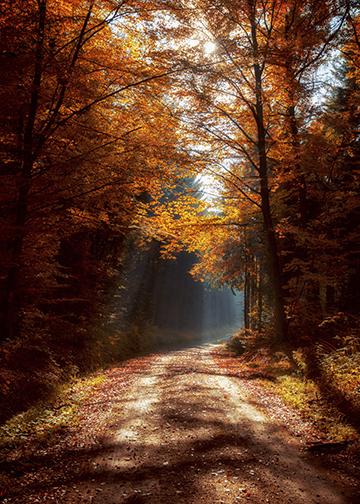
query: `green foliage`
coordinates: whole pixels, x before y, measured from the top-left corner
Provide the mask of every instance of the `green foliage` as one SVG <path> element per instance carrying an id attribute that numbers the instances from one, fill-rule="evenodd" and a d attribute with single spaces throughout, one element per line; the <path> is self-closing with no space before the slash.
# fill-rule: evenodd
<path id="1" fill-rule="evenodd" d="M 293 350 L 290 356 L 280 351 L 274 352 L 271 347 L 258 337 L 254 331 L 247 331 L 243 330 L 235 334 L 227 343 L 227 348 L 237 355 L 236 364 L 244 378 L 248 376 L 261 381 L 262 385 L 268 387 L 292 407 L 299 411 L 302 416 L 315 426 L 325 439 L 333 441 L 340 441 L 350 439 L 358 439 L 358 430 L 353 426 L 354 422 L 353 412 L 360 412 L 360 356 L 359 339 L 355 336 L 348 336 L 338 337 L 337 342 L 338 348 L 325 342 L 317 345 L 315 351 L 320 373 L 315 376 L 309 360 L 309 349 L 304 347 Z M 342 406 L 346 400 L 346 409 Z M 239 344 L 240 352 L 236 351 Z"/>
<path id="2" fill-rule="evenodd" d="M 75 378 L 69 384 L 63 385 L 53 386 L 52 396 L 45 401 L 41 401 L 23 412 L 13 416 L 0 427 L 0 448 L 4 446 L 10 446 L 14 447 L 21 444 L 30 438 L 37 441 L 42 441 L 61 429 L 70 427 L 76 424 L 77 413 L 79 405 L 94 391 L 94 387 L 100 386 L 103 382 L 105 378 L 103 374 L 97 374 L 83 378 Z"/>
<path id="3" fill-rule="evenodd" d="M 278 377 L 275 384 L 269 385 L 289 404 L 300 412 L 303 417 L 315 424 L 317 429 L 323 433 L 325 439 L 333 441 L 339 441 L 358 438 L 357 431 L 347 423 L 344 417 L 335 406 L 331 405 L 328 400 L 324 399 L 317 383 L 302 376 L 295 374 Z"/>

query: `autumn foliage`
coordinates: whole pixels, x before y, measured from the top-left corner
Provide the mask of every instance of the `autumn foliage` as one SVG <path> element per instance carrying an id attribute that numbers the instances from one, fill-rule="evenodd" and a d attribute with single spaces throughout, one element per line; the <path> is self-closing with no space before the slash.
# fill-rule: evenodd
<path id="1" fill-rule="evenodd" d="M 114 286 L 124 274 L 124 265 L 136 249 L 158 241 L 165 257 L 185 250 L 199 256 L 192 273 L 197 279 L 243 291 L 245 296 L 245 328 L 267 332 L 278 346 L 315 343 L 321 333 L 319 325 L 341 312 L 355 318 L 359 309 L 356 291 L 359 284 L 358 218 L 359 96 L 359 15 L 350 1 L 214 0 L 179 1 L 105 0 L 19 0 L 2 2 L 0 16 L 1 116 L 0 217 L 0 305 L 3 402 L 12 396 L 15 402 L 32 390 L 39 390 L 69 373 L 88 368 L 118 354 L 119 340 L 102 329 L 114 303 Z M 328 91 L 322 83 L 333 72 Z"/>
<path id="2" fill-rule="evenodd" d="M 273 327 L 273 338 L 283 344 L 292 344 L 303 336 L 314 338 L 319 322 L 339 311 L 358 312 L 355 290 L 359 277 L 357 243 L 359 209 L 357 171 L 359 148 L 357 132 L 359 118 L 358 99 L 358 17 L 349 2 L 263 2 L 251 1 L 223 2 L 202 1 L 185 13 L 173 12 L 179 24 L 169 30 L 169 36 L 182 38 L 191 36 L 204 41 L 212 40 L 215 45 L 211 54 L 205 55 L 205 62 L 196 60 L 197 49 L 180 42 L 182 60 L 186 59 L 188 71 L 181 76 L 180 96 L 188 89 L 186 98 L 190 104 L 181 114 L 193 144 L 192 154 L 195 171 L 213 180 L 204 189 L 206 203 L 179 200 L 159 206 L 159 223 L 164 222 L 169 235 L 168 219 L 173 214 L 182 214 L 182 220 L 175 219 L 172 230 L 181 242 L 191 250 L 198 250 L 200 259 L 193 274 L 229 284 L 245 292 L 245 325 L 251 328 Z M 328 93 L 324 91 L 324 81 L 330 74 L 332 81 Z M 331 71 L 328 67 L 330 60 L 335 66 Z M 172 247 L 170 238 L 166 250 Z"/>

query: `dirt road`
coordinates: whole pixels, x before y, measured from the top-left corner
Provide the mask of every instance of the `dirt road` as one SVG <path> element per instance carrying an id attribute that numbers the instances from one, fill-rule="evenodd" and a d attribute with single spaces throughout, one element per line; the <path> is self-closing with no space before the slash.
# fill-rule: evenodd
<path id="1" fill-rule="evenodd" d="M 252 400 L 241 380 L 224 375 L 224 371 L 215 365 L 209 346 L 162 355 L 135 381 L 113 411 L 114 422 L 107 452 L 100 455 L 93 463 L 96 476 L 94 482 L 81 485 L 76 489 L 91 502 L 107 504 L 124 503 L 185 503 L 189 504 L 249 502 L 264 503 L 313 503 L 338 504 L 349 501 L 321 470 L 304 461 L 299 448 L 299 443 L 252 405 Z"/>
<path id="2" fill-rule="evenodd" d="M 102 445 L 82 457 L 81 469 L 74 467 L 75 478 L 70 476 L 73 469 L 70 457 L 66 467 L 67 477 L 54 482 L 51 489 L 38 486 L 24 502 L 47 502 L 109 504 L 151 504 L 282 503 L 318 503 L 325 504 L 356 503 L 356 497 L 338 481 L 301 451 L 299 438 L 290 434 L 276 418 L 272 420 L 255 405 L 245 381 L 240 378 L 230 376 L 216 364 L 211 353 L 211 345 L 158 355 L 139 371 L 129 385 L 118 389 L 114 379 L 111 399 L 94 396 L 94 403 L 104 411 L 110 411 L 107 423 L 103 424 Z M 5 502 L 22 502 L 19 498 Z M 87 420 L 91 430 L 91 416 Z"/>

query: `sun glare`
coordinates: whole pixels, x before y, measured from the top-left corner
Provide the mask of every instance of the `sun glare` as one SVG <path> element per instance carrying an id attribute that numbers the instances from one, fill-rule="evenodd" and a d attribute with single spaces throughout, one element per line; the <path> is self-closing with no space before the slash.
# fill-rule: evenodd
<path id="1" fill-rule="evenodd" d="M 196 47 L 200 44 L 200 40 L 196 39 L 189 39 L 187 43 L 189 47 Z"/>
<path id="2" fill-rule="evenodd" d="M 203 46 L 204 53 L 207 57 L 208 56 L 212 54 L 216 51 L 217 47 L 216 43 L 215 43 L 212 41 L 206 41 Z"/>

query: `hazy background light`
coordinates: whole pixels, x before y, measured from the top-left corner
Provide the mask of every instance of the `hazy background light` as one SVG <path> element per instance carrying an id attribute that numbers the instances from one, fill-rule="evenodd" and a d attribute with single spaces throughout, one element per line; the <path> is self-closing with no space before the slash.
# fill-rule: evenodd
<path id="1" fill-rule="evenodd" d="M 204 53 L 207 57 L 208 56 L 212 54 L 216 51 L 217 47 L 217 45 L 215 42 L 211 41 L 206 41 L 203 46 Z"/>
<path id="2" fill-rule="evenodd" d="M 196 39 L 188 39 L 187 44 L 190 47 L 196 47 L 200 44 L 200 40 Z"/>

